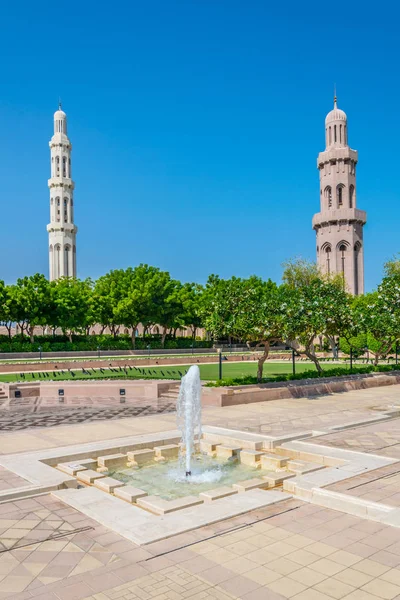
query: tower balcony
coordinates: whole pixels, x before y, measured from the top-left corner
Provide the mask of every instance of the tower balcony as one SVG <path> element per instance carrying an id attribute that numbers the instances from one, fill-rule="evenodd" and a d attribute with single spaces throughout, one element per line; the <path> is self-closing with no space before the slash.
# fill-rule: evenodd
<path id="1" fill-rule="evenodd" d="M 56 187 L 64 187 L 72 189 L 75 187 L 74 183 L 71 178 L 64 177 L 58 176 L 60 177 L 51 177 L 48 181 L 48 186 L 49 188 Z"/>
<path id="2" fill-rule="evenodd" d="M 315 214 L 312 220 L 312 226 L 314 230 L 324 226 L 337 224 L 338 222 L 357 223 L 364 225 L 367 220 L 367 215 L 365 211 L 354 208 L 341 208 L 339 209 L 328 209 Z"/>
<path id="3" fill-rule="evenodd" d="M 47 227 L 47 232 L 50 233 L 57 233 L 76 234 L 78 230 L 78 228 L 75 224 L 71 223 L 51 222 L 53 223 L 48 224 Z"/>

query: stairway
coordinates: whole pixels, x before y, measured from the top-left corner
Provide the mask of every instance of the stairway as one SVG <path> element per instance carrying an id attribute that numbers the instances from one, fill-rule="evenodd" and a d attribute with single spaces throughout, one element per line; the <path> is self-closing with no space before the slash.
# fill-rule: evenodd
<path id="1" fill-rule="evenodd" d="M 159 398 L 176 401 L 178 397 L 180 385 L 180 383 L 173 383 L 169 385 L 168 389 L 160 393 L 160 394 Z"/>

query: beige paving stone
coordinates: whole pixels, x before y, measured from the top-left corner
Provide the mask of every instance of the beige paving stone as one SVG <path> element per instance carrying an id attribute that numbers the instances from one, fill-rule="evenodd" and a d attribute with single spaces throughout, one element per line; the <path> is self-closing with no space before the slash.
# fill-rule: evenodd
<path id="1" fill-rule="evenodd" d="M 301 568 L 299 564 L 284 557 L 280 557 L 280 558 L 273 561 L 268 564 L 268 568 L 282 575 L 288 575 Z"/>
<path id="2" fill-rule="evenodd" d="M 285 556 L 289 559 L 303 566 L 308 566 L 312 564 L 320 559 L 320 557 L 304 549 L 300 549 L 290 553 Z"/>
<path id="3" fill-rule="evenodd" d="M 400 570 L 396 569 L 390 569 L 390 570 L 380 576 L 381 579 L 400 586 Z"/>
<path id="4" fill-rule="evenodd" d="M 343 550 L 339 550 L 329 555 L 329 560 L 331 560 L 347 567 L 349 567 L 363 560 L 362 557 L 357 556 Z"/>
<path id="5" fill-rule="evenodd" d="M 326 558 L 323 558 L 311 564 L 310 567 L 311 569 L 328 576 L 332 576 L 341 571 L 345 569 L 345 566 L 336 563 Z"/>
<path id="6" fill-rule="evenodd" d="M 267 585 L 282 578 L 282 576 L 277 572 L 271 570 L 267 567 L 263 566 L 259 566 L 252 570 L 246 572 L 246 577 L 251 579 L 263 586 Z"/>
<path id="7" fill-rule="evenodd" d="M 346 583 L 341 582 L 336 579 L 332 578 L 328 578 L 315 585 L 313 589 L 332 597 L 338 599 L 338 600 L 345 597 L 357 588 Z"/>
<path id="8" fill-rule="evenodd" d="M 321 557 L 325 557 L 336 552 L 337 550 L 336 548 L 322 542 L 315 542 L 308 545 L 304 548 L 308 551 Z"/>
<path id="9" fill-rule="evenodd" d="M 319 591 L 314 588 L 309 588 L 291 597 L 295 600 L 332 600 L 332 596 L 329 596 Z M 371 598 L 369 599 L 364 599 L 367 600 L 371 600 Z"/>
<path id="10" fill-rule="evenodd" d="M 236 557 L 232 560 L 228 561 L 224 563 L 224 567 L 234 572 L 235 573 L 242 574 L 255 569 L 257 567 L 257 563 L 248 559 L 244 557 Z"/>
<path id="11" fill-rule="evenodd" d="M 394 584 L 383 580 L 380 578 L 376 578 L 363 586 L 361 589 L 369 593 L 374 594 L 380 598 L 387 600 L 392 600 L 400 594 L 400 586 Z"/>
<path id="12" fill-rule="evenodd" d="M 365 559 L 355 564 L 354 564 L 352 568 L 363 573 L 376 577 L 380 576 L 391 569 L 387 566 L 368 559 Z"/>
<path id="13" fill-rule="evenodd" d="M 290 578 L 303 584 L 307 587 L 311 587 L 327 578 L 327 576 L 323 574 L 317 572 L 307 567 L 303 567 L 295 571 L 290 574 Z"/>
<path id="14" fill-rule="evenodd" d="M 282 595 L 287 598 L 292 598 L 307 589 L 305 585 L 286 577 L 282 577 L 282 578 L 272 583 L 268 584 L 268 588 Z"/>

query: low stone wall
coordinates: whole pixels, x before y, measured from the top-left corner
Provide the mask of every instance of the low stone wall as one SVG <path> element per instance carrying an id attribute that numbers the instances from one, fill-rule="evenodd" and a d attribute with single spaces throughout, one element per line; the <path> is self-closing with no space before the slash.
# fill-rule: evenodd
<path id="1" fill-rule="evenodd" d="M 15 392 L 18 390 L 23 398 L 38 396 L 45 398 L 55 398 L 59 396 L 59 390 L 62 389 L 64 397 L 86 398 L 91 397 L 120 397 L 120 389 L 124 389 L 126 398 L 159 398 L 172 387 L 176 388 L 177 380 L 171 380 L 153 381 L 139 380 L 135 381 L 122 379 L 116 381 L 108 380 L 98 381 L 94 380 L 90 381 L 70 381 L 48 382 L 9 384 L 4 384 L 3 389 L 7 394 L 9 398 L 15 398 Z"/>
<path id="2" fill-rule="evenodd" d="M 317 396 L 369 388 L 400 384 L 400 373 L 396 371 L 386 374 L 372 373 L 374 374 L 352 375 L 341 377 L 330 377 L 314 379 L 244 386 L 219 387 L 211 388 L 207 387 L 203 388 L 203 404 L 211 406 L 228 406 L 274 400 Z"/>

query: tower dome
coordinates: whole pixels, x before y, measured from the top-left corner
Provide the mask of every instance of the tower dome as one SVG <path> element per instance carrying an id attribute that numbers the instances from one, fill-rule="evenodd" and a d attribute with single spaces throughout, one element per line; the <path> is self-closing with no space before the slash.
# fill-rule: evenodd
<path id="1" fill-rule="evenodd" d="M 345 112 L 337 107 L 337 98 L 335 94 L 334 99 L 334 108 L 327 115 L 325 119 L 326 148 L 337 147 L 345 147 L 348 145 L 347 136 L 347 116 Z"/>
<path id="2" fill-rule="evenodd" d="M 55 134 L 59 133 L 67 135 L 67 123 L 66 114 L 62 109 L 61 103 L 60 101 L 58 109 L 54 114 L 54 132 Z"/>
<path id="3" fill-rule="evenodd" d="M 345 112 L 337 107 L 337 98 L 335 95 L 334 100 L 334 108 L 327 115 L 325 119 L 325 125 L 329 125 L 327 124 L 337 121 L 342 121 L 347 122 L 347 116 Z"/>

